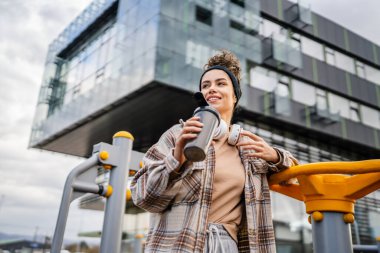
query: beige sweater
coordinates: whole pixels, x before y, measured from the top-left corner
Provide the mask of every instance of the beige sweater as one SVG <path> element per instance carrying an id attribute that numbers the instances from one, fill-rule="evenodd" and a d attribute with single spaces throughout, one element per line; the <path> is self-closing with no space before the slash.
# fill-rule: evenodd
<path id="1" fill-rule="evenodd" d="M 227 136 L 222 139 L 214 142 L 215 153 L 216 157 L 215 173 L 214 177 L 211 207 L 208 220 L 209 222 L 222 224 L 236 242 L 237 240 L 237 236 L 238 226 L 240 225 L 242 214 L 242 207 L 243 209 L 241 198 L 244 189 L 245 177 L 245 171 L 239 155 L 239 152 L 236 146 L 232 146 L 227 143 Z"/>

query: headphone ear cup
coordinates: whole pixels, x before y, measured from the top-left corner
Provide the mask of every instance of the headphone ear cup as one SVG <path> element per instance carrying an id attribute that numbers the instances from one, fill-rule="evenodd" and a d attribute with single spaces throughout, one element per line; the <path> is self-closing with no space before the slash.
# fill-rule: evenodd
<path id="1" fill-rule="evenodd" d="M 218 127 L 216 128 L 215 133 L 213 138 L 214 140 L 218 140 L 220 139 L 228 132 L 228 128 L 226 122 L 224 120 L 220 119 L 220 122 Z"/>
<path id="2" fill-rule="evenodd" d="M 241 129 L 240 125 L 234 124 L 231 127 L 231 131 L 228 138 L 228 144 L 235 146 L 238 142 L 242 128 Z"/>

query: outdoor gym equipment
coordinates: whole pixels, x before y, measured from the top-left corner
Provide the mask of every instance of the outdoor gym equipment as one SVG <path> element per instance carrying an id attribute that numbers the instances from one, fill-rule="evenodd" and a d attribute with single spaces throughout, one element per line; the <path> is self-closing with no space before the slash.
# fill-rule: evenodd
<path id="1" fill-rule="evenodd" d="M 309 215 L 309 221 L 312 225 L 313 249 L 314 253 L 346 253 L 353 252 L 350 229 L 349 224 L 354 222 L 354 205 L 356 200 L 374 191 L 380 189 L 380 159 L 352 162 L 324 162 L 307 164 L 294 166 L 279 173 L 274 174 L 269 178 L 270 189 L 296 199 L 304 202 L 306 207 L 306 211 Z M 298 184 L 287 184 L 287 181 L 295 177 L 298 181 Z"/>
<path id="2" fill-rule="evenodd" d="M 141 161 L 140 157 L 135 157 L 131 163 L 133 137 L 129 132 L 122 131 L 114 134 L 112 145 L 105 143 L 101 143 L 94 145 L 92 156 L 73 169 L 68 176 L 65 184 L 57 221 L 52 243 L 51 253 L 59 253 L 61 250 L 64 232 L 66 224 L 70 203 L 79 197 L 87 193 L 91 193 L 98 194 L 107 198 L 106 203 L 101 240 L 100 252 L 120 252 L 122 235 L 122 227 L 127 197 L 127 181 L 130 167 Z M 106 169 L 110 170 L 110 176 L 108 185 L 95 184 L 95 180 L 97 176 L 97 168 L 100 164 Z"/>

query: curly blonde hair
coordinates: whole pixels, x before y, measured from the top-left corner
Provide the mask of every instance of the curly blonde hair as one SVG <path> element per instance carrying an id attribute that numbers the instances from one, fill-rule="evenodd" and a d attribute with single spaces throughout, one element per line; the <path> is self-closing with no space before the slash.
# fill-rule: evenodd
<path id="1" fill-rule="evenodd" d="M 209 58 L 207 63 L 204 66 L 204 70 L 206 70 L 211 67 L 217 65 L 223 66 L 225 67 L 233 73 L 240 84 L 241 76 L 241 68 L 239 59 L 230 51 L 225 49 L 221 49 L 220 52 Z"/>

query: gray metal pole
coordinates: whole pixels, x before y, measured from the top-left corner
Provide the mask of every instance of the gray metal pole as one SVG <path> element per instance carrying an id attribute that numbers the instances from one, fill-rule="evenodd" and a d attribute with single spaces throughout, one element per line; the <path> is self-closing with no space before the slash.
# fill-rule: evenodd
<path id="1" fill-rule="evenodd" d="M 103 224 L 103 230 L 101 238 L 101 242 L 100 253 L 119 253 L 121 248 L 123 218 L 125 213 L 126 199 L 127 182 L 129 171 L 129 167 L 128 165 L 131 159 L 131 154 L 133 142 L 133 137 L 129 134 L 125 132 L 121 134 L 118 133 L 114 135 L 113 145 L 119 147 L 118 158 L 119 162 L 117 164 L 110 172 L 110 178 L 109 183 L 113 188 L 113 192 L 106 202 L 105 212 Z"/>
<path id="2" fill-rule="evenodd" d="M 135 235 L 134 246 L 134 252 L 137 253 L 141 253 L 143 252 L 142 245 L 142 240 L 144 237 L 144 235 L 142 234 L 137 234 Z"/>
<path id="3" fill-rule="evenodd" d="M 353 252 L 350 228 L 349 224 L 345 223 L 343 219 L 343 213 L 333 212 L 323 212 L 323 220 L 319 221 L 312 220 L 312 234 L 314 250 L 314 253 L 351 253 Z"/>
<path id="4" fill-rule="evenodd" d="M 357 222 L 354 222 L 354 226 L 355 236 L 356 242 L 359 246 L 361 244 L 360 235 L 359 227 L 358 226 Z"/>
<path id="5" fill-rule="evenodd" d="M 52 246 L 51 251 L 53 253 L 59 253 L 61 250 L 66 223 L 69 210 L 70 204 L 73 199 L 73 184 L 78 175 L 82 174 L 86 170 L 94 166 L 98 163 L 98 155 L 94 155 L 73 169 L 68 176 L 66 180 L 63 193 L 56 226 L 52 242 Z"/>

